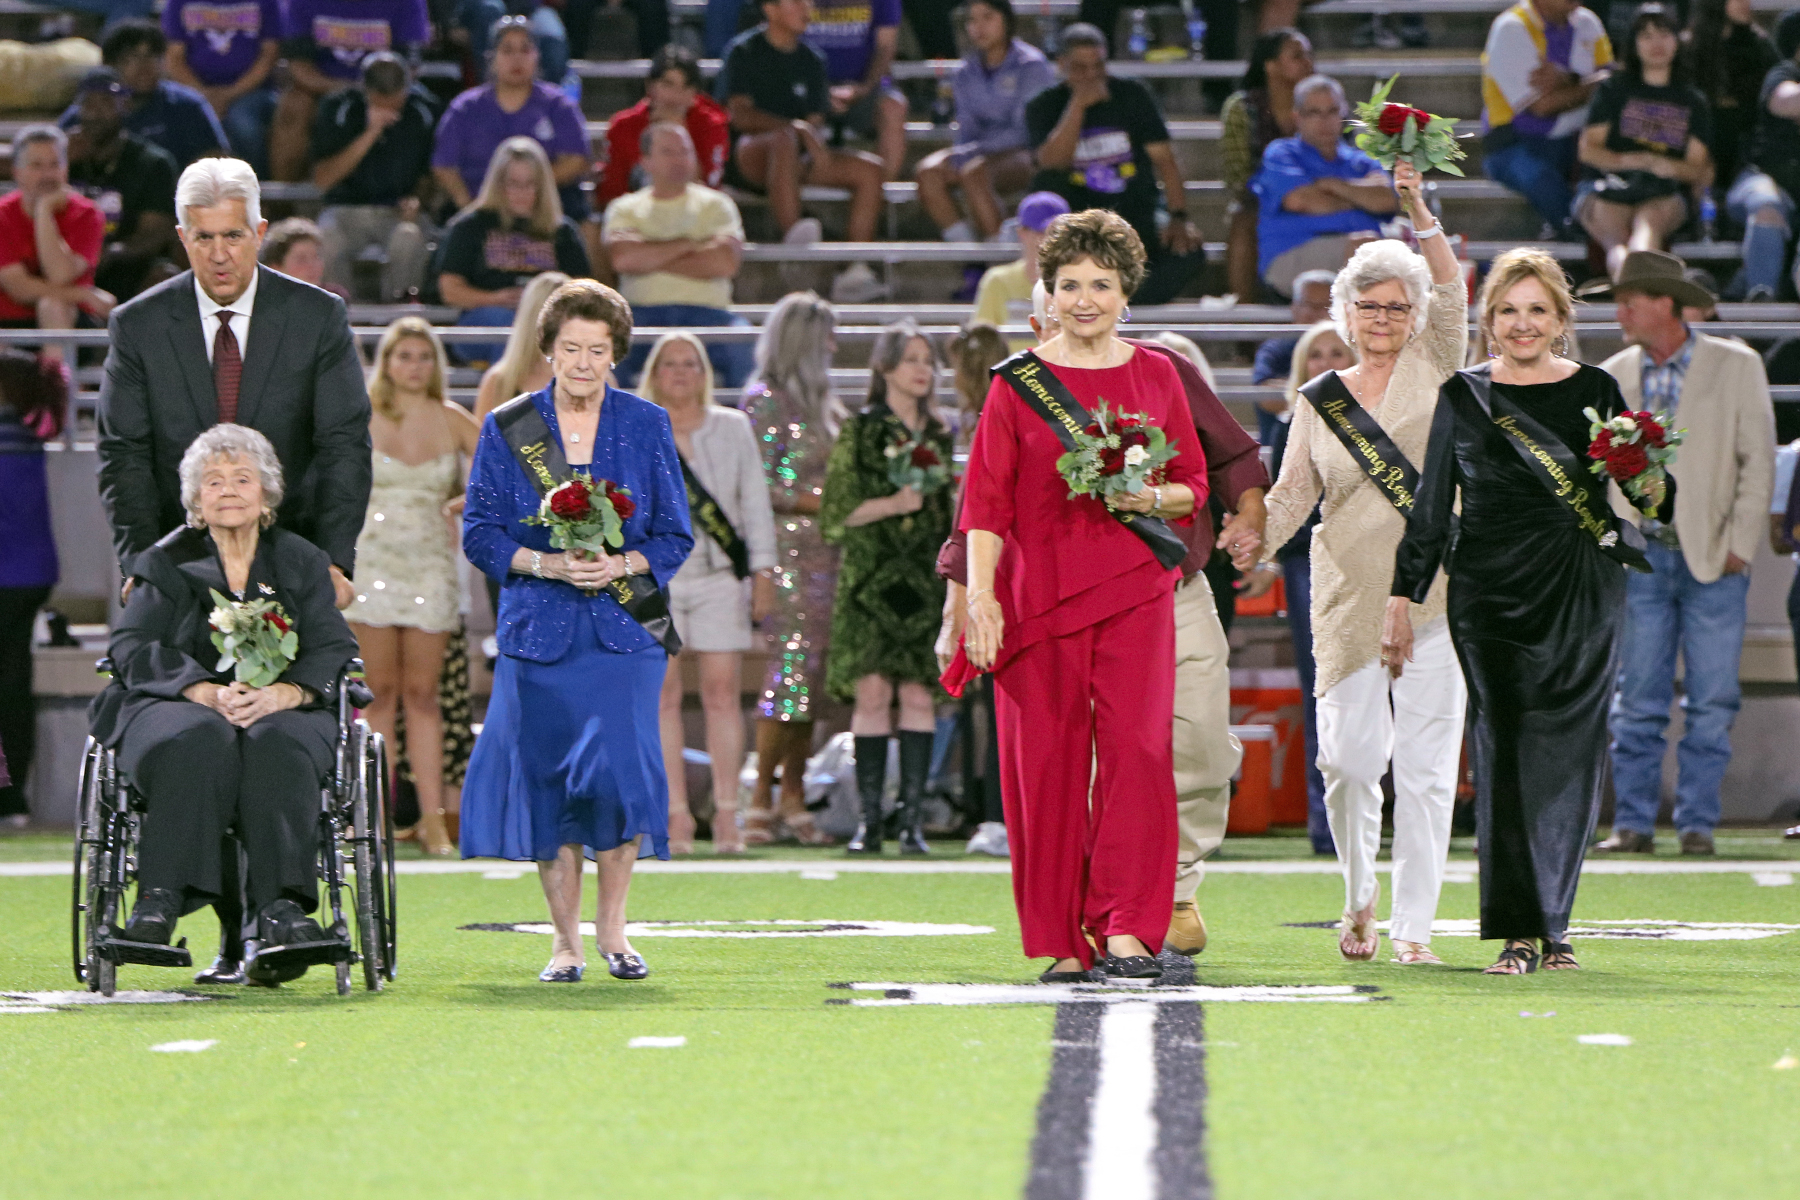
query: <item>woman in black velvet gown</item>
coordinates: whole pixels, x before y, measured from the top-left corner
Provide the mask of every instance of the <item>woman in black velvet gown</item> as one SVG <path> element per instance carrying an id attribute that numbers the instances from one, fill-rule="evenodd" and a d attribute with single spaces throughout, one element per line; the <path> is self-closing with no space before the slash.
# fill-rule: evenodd
<path id="1" fill-rule="evenodd" d="M 1415 509 L 1398 553 L 1382 653 L 1410 657 L 1412 636 L 1405 598 L 1422 599 L 1440 563 L 1448 565 L 1450 628 L 1475 706 L 1481 937 L 1507 941 L 1490 974 L 1525 974 L 1538 968 L 1537 939 L 1543 940 L 1545 969 L 1576 967 L 1566 934 L 1585 851 L 1595 825 L 1607 761 L 1607 710 L 1618 667 L 1618 644 L 1624 621 L 1625 565 L 1641 541 L 1608 510 L 1608 486 L 1588 472 L 1589 406 L 1607 418 L 1625 407 L 1611 375 L 1560 356 L 1573 307 L 1560 266 L 1539 250 L 1521 249 L 1496 259 L 1478 308 L 1496 359 L 1451 377 L 1441 391 Z M 1518 427 L 1567 468 L 1560 473 L 1575 485 L 1572 497 L 1592 518 L 1586 527 L 1521 454 L 1518 441 L 1495 422 L 1524 416 Z M 1452 505 L 1461 491 L 1460 521 Z"/>

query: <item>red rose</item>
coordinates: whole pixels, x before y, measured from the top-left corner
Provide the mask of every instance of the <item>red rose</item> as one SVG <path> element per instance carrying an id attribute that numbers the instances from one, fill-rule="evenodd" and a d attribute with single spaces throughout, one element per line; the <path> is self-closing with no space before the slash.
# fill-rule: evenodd
<path id="1" fill-rule="evenodd" d="M 1411 114 L 1419 131 L 1422 133 L 1426 126 L 1432 119 L 1432 115 L 1425 111 L 1415 108 L 1411 110 Z"/>
<path id="2" fill-rule="evenodd" d="M 1599 460 L 1606 458 L 1612 449 L 1612 431 L 1603 428 L 1592 441 L 1587 451 L 1588 457 Z"/>
<path id="3" fill-rule="evenodd" d="M 912 467 L 925 469 L 939 465 L 939 458 L 931 447 L 922 444 L 914 447 L 911 453 L 910 460 Z"/>
<path id="4" fill-rule="evenodd" d="M 1384 106 L 1378 118 L 1377 127 L 1381 133 L 1396 136 L 1402 134 L 1407 117 L 1414 114 L 1415 110 L 1402 104 L 1389 103 Z"/>
<path id="5" fill-rule="evenodd" d="M 1660 448 L 1666 446 L 1666 429 L 1650 412 L 1640 412 L 1633 415 L 1638 424 L 1642 440 L 1652 446 Z"/>
<path id="6" fill-rule="evenodd" d="M 284 634 L 288 632 L 290 628 L 290 624 L 280 616 L 272 612 L 265 615 L 270 624 L 275 625 L 280 632 Z"/>
<path id="7" fill-rule="evenodd" d="M 1090 423 L 1083 432 L 1088 436 L 1096 438 L 1103 436 L 1103 431 L 1099 423 Z"/>
<path id="8" fill-rule="evenodd" d="M 1644 472 L 1649 464 L 1647 453 L 1641 446 L 1633 444 L 1616 445 L 1605 459 L 1608 472 L 1613 479 L 1622 483 L 1634 478 Z"/>
<path id="9" fill-rule="evenodd" d="M 1115 420 L 1115 428 L 1120 431 L 1138 428 L 1142 425 L 1142 421 L 1135 416 L 1121 415 Z"/>
<path id="10" fill-rule="evenodd" d="M 1135 446 L 1142 446 L 1147 447 L 1149 440 L 1148 435 L 1140 428 L 1121 431 L 1121 449 L 1128 448 Z"/>
<path id="11" fill-rule="evenodd" d="M 1108 448 L 1102 449 L 1100 453 L 1101 467 L 1101 474 L 1108 476 L 1119 474 L 1124 468 L 1124 452 L 1122 448 Z"/>
<path id="12" fill-rule="evenodd" d="M 626 492 L 616 490 L 609 490 L 607 497 L 618 517 L 622 520 L 629 518 L 635 511 L 635 503 Z"/>
<path id="13" fill-rule="evenodd" d="M 592 509 L 590 496 L 587 487 L 579 481 L 570 481 L 557 489 L 550 495 L 550 508 L 553 515 L 566 520 L 579 520 L 590 515 Z"/>

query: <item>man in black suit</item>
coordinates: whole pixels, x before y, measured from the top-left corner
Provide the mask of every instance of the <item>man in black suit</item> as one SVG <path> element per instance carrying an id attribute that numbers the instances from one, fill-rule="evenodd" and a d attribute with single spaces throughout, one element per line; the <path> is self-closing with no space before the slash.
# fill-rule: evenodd
<path id="1" fill-rule="evenodd" d="M 334 295 L 257 264 L 266 222 L 261 218 L 257 178 L 248 164 L 236 159 L 202 158 L 183 171 L 176 188 L 177 233 L 193 267 L 113 310 L 99 408 L 100 489 L 122 565 L 184 521 L 177 465 L 193 438 L 216 423 L 238 423 L 266 435 L 280 459 L 288 488 L 277 522 L 316 544 L 330 556 L 337 604 L 344 608 L 353 599 L 349 581 L 371 487 L 370 404 L 343 302 Z"/>

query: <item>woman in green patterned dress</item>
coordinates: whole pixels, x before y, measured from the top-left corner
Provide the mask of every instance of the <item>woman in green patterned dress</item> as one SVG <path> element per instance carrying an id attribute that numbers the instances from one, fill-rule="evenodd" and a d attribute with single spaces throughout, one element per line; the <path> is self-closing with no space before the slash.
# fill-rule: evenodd
<path id="1" fill-rule="evenodd" d="M 933 648 L 946 587 L 935 571 L 936 554 L 952 525 L 952 435 L 933 407 L 939 357 L 935 346 L 911 321 L 884 328 L 872 348 L 870 391 L 865 409 L 846 422 L 832 451 L 820 517 L 826 539 L 843 547 L 826 674 L 827 691 L 836 698 L 856 704 L 852 722 L 862 823 L 847 849 L 854 854 L 880 854 L 883 834 L 881 805 L 896 692 L 899 703 L 901 853 L 928 854 L 920 821 L 934 735 L 937 664 Z"/>

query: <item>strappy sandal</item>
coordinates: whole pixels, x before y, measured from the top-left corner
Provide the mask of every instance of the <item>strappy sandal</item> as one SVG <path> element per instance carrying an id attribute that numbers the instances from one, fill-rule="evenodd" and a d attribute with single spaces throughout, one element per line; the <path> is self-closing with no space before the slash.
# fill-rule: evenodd
<path id="1" fill-rule="evenodd" d="M 741 855 L 745 851 L 746 840 L 738 825 L 738 811 L 735 805 L 727 806 L 716 807 L 712 822 L 713 844 L 714 853 L 718 855 Z"/>
<path id="2" fill-rule="evenodd" d="M 804 812 L 786 818 L 784 823 L 797 843 L 804 846 L 825 846 L 835 844 L 835 839 L 830 835 L 818 829 L 811 812 Z"/>
<path id="3" fill-rule="evenodd" d="M 1533 973 L 1538 969 L 1540 958 L 1532 943 L 1524 942 L 1517 945 L 1510 943 L 1505 946 L 1494 964 L 1484 969 L 1483 973 L 1490 975 L 1520 975 Z"/>
<path id="4" fill-rule="evenodd" d="M 668 846 L 671 855 L 691 856 L 694 846 L 693 840 L 695 829 L 695 821 L 690 812 L 671 810 L 669 819 Z"/>
<path id="5" fill-rule="evenodd" d="M 1542 970 L 1559 970 L 1580 969 L 1580 965 L 1574 956 L 1572 944 L 1567 942 L 1555 942 L 1545 938 L 1543 942 Z"/>
<path id="6" fill-rule="evenodd" d="M 1379 950 L 1380 936 L 1376 928 L 1375 915 L 1376 901 L 1372 900 L 1368 906 L 1360 912 L 1345 911 L 1341 922 L 1338 947 L 1341 955 L 1346 961 L 1373 961 Z"/>
<path id="7" fill-rule="evenodd" d="M 1393 943 L 1395 954 L 1391 962 L 1404 965 L 1443 965 L 1443 961 L 1424 944 L 1409 942 L 1395 939 Z"/>
<path id="8" fill-rule="evenodd" d="M 772 815 L 771 810 L 753 807 L 744 813 L 744 826 L 742 832 L 742 840 L 745 845 L 769 845 L 775 840 L 772 830 Z"/>

